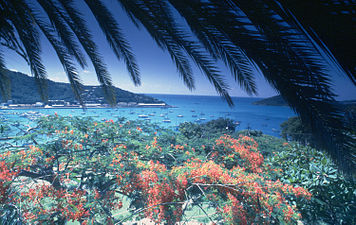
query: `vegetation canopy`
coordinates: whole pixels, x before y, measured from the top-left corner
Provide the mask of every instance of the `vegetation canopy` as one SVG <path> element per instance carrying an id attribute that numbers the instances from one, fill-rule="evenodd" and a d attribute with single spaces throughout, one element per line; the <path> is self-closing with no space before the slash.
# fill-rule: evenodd
<path id="1" fill-rule="evenodd" d="M 168 52 L 188 88 L 193 89 L 195 85 L 189 58 L 201 69 L 220 95 L 224 97 L 228 103 L 233 104 L 228 93 L 229 88 L 215 64 L 215 60 L 221 60 L 229 68 L 237 83 L 249 94 L 255 94 L 257 90 L 254 78 L 256 71 L 260 72 L 298 114 L 304 124 L 310 124 L 314 138 L 320 147 L 326 149 L 345 171 L 349 172 L 355 168 L 355 138 L 341 121 L 340 110 L 333 105 L 334 95 L 331 86 L 329 64 L 350 78 L 351 82 L 356 83 L 355 68 L 355 13 L 353 1 L 294 1 L 232 0 L 226 1 L 206 0 L 117 0 L 118 3 L 136 26 L 145 28 L 159 46 Z M 115 103 L 110 76 L 94 41 L 90 30 L 76 2 L 71 0 L 32 1 L 20 0 L 0 0 L 0 31 L 1 45 L 13 50 L 26 59 L 40 87 L 42 97 L 46 96 L 45 80 L 46 73 L 40 57 L 40 32 L 46 37 L 53 47 L 67 75 L 77 100 L 81 101 L 82 85 L 75 65 L 87 66 L 86 54 L 94 67 L 98 78 L 109 101 Z M 82 0 L 88 9 L 94 16 L 117 58 L 124 61 L 134 84 L 140 84 L 140 74 L 135 58 L 119 24 L 102 0 Z M 5 62 L 0 48 L 0 89 L 5 97 L 8 92 L 8 77 L 4 71 Z"/>
<path id="2" fill-rule="evenodd" d="M 184 133 L 161 128 L 157 125 L 140 121 L 127 121 L 121 118 L 116 121 L 97 122 L 89 118 L 65 117 L 55 115 L 41 118 L 36 125 L 27 130 L 22 127 L 7 126 L 2 135 L 9 137 L 14 131 L 23 130 L 18 135 L 11 138 L 2 139 L 0 155 L 0 223 L 26 224 L 47 223 L 64 224 L 70 221 L 82 224 L 116 224 L 148 218 L 158 223 L 174 224 L 178 222 L 196 221 L 219 224 L 249 224 L 253 223 L 280 224 L 296 224 L 299 220 L 329 222 L 336 224 L 352 224 L 356 221 L 352 213 L 355 209 L 356 194 L 354 185 L 343 178 L 330 160 L 319 152 L 289 143 L 284 143 L 279 139 L 252 132 L 259 135 L 254 137 L 229 131 L 220 131 L 223 118 L 202 125 L 202 129 L 207 131 L 203 137 L 196 131 L 198 127 L 183 125 Z M 186 137 L 187 130 L 194 135 Z"/>

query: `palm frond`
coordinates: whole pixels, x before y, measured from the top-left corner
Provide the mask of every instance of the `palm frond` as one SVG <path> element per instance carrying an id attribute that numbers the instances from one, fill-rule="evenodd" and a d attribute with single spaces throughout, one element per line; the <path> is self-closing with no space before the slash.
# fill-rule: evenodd
<path id="1" fill-rule="evenodd" d="M 74 56 L 81 67 L 83 68 L 87 66 L 87 64 L 84 56 L 76 41 L 72 31 L 70 29 L 63 18 L 61 16 L 61 9 L 55 5 L 52 1 L 42 0 L 37 0 L 37 1 L 41 6 L 47 15 L 52 24 L 56 30 L 59 37 L 61 38 L 62 42 L 65 46 L 70 54 Z"/>
<path id="2" fill-rule="evenodd" d="M 46 37 L 54 49 L 66 73 L 71 85 L 73 91 L 76 98 L 80 103 L 82 105 L 84 105 L 83 99 L 82 99 L 81 95 L 83 88 L 80 78 L 74 64 L 73 64 L 69 50 L 64 43 L 60 42 L 57 38 L 55 30 L 51 26 L 47 24 L 41 19 L 39 15 L 35 15 L 34 18 L 38 26 Z"/>
<path id="3" fill-rule="evenodd" d="M 159 1 L 152 1 L 148 0 L 140 1 L 131 1 L 121 0 L 119 1 L 125 10 L 132 17 L 141 22 L 160 47 L 167 49 L 176 63 L 176 56 L 183 56 L 183 50 L 190 56 L 214 86 L 218 93 L 224 97 L 231 106 L 233 104 L 228 92 L 228 86 L 221 77 L 218 70 L 213 61 L 210 60 L 209 56 L 204 54 L 200 49 L 200 45 L 188 39 L 190 37 L 174 22 L 174 18 L 171 13 L 169 7 L 165 2 Z M 193 78 L 191 72 L 188 74 L 183 71 L 180 71 L 185 83 L 190 89 L 194 88 L 193 83 Z M 177 64 L 178 71 L 180 69 L 179 64 Z"/>
<path id="4" fill-rule="evenodd" d="M 116 97 L 114 92 L 111 78 L 109 73 L 104 62 L 103 62 L 102 58 L 98 52 L 97 47 L 93 40 L 92 41 L 92 36 L 87 26 L 83 17 L 73 5 L 73 1 L 69 0 L 59 0 L 64 10 L 62 16 L 75 34 L 89 57 L 94 67 L 99 81 L 103 89 L 105 95 L 108 100 L 110 104 L 116 104 Z"/>
<path id="5" fill-rule="evenodd" d="M 7 74 L 6 71 L 5 63 L 4 61 L 2 52 L 0 50 L 0 91 L 2 98 L 2 100 L 7 100 L 11 99 L 11 88 L 10 79 Z"/>
<path id="6" fill-rule="evenodd" d="M 225 35 L 218 30 L 202 17 L 200 15 L 203 5 L 196 1 L 191 1 L 187 2 L 185 1 L 171 0 L 169 1 L 178 12 L 185 18 L 191 29 L 199 40 L 205 47 L 212 57 L 221 59 L 230 69 L 235 79 L 246 92 L 251 95 L 257 93 L 257 88 L 254 79 L 254 71 L 252 63 L 240 48 L 232 44 L 225 36 Z"/>
<path id="7" fill-rule="evenodd" d="M 15 31 L 15 30 L 11 24 L 7 20 L 6 16 L 2 11 L 1 15 L 0 24 L 0 37 L 1 41 L 0 44 L 14 51 L 19 55 L 27 62 L 28 62 L 28 58 L 25 51 L 19 42 L 16 36 Z"/>
<path id="8" fill-rule="evenodd" d="M 159 26 L 156 19 L 152 14 L 146 4 L 142 1 L 138 1 L 120 0 L 119 2 L 121 5 L 129 15 L 129 16 L 135 23 L 139 22 L 146 28 L 148 32 L 151 36 L 156 42 L 158 46 L 162 48 L 163 50 L 167 50 L 176 66 L 178 71 L 187 87 L 190 89 L 194 89 L 194 83 L 192 75 L 191 67 L 189 61 L 184 54 L 182 50 L 163 28 Z"/>
<path id="9" fill-rule="evenodd" d="M 189 40 L 189 35 L 177 24 L 168 4 L 164 2 L 155 0 L 143 0 L 150 9 L 151 13 L 158 19 L 159 26 L 164 28 L 173 39 L 191 58 L 195 63 L 203 72 L 207 78 L 213 85 L 215 89 L 227 102 L 231 107 L 233 104 L 232 100 L 228 93 L 229 87 L 225 82 L 217 67 L 215 66 L 215 62 L 210 59 L 209 55 L 204 53 L 199 43 Z"/>
<path id="10" fill-rule="evenodd" d="M 345 171 L 352 171 L 352 165 L 355 163 L 354 158 L 350 158 L 352 151 L 353 142 L 353 137 L 349 136 L 347 128 L 342 125 L 343 123 L 340 110 L 334 107 L 334 96 L 333 92 L 330 88 L 330 75 L 326 73 L 323 60 L 319 53 L 302 33 L 294 27 L 284 21 L 263 1 L 231 1 L 234 5 L 234 11 L 232 11 L 230 6 L 220 5 L 219 11 L 217 17 L 222 18 L 228 18 L 228 21 L 215 23 L 216 27 L 230 36 L 232 42 L 244 49 L 247 55 L 255 61 L 261 69 L 265 77 L 281 94 L 289 104 L 300 116 L 303 122 L 312 125 L 315 137 L 321 146 L 328 151 L 339 164 L 343 166 Z M 242 22 L 247 20 L 251 21 L 251 28 L 247 29 L 247 26 L 239 26 L 235 21 L 241 20 L 241 15 L 246 15 Z M 256 36 L 256 30 L 261 34 Z M 237 13 L 238 17 L 233 15 Z"/>
<path id="11" fill-rule="evenodd" d="M 166 1 L 152 0 L 117 0 L 134 24 L 145 28 L 160 48 L 168 52 L 185 84 L 190 90 L 195 87 L 190 61 L 194 62 L 213 85 L 219 94 L 232 104 L 228 91 L 229 87 L 215 64 L 217 60 L 222 60 L 229 69 L 237 82 L 248 94 L 255 94 L 257 90 L 254 78 L 256 71 L 261 72 L 266 79 L 283 97 L 301 118 L 303 122 L 311 125 L 315 138 L 323 148 L 327 150 L 345 171 L 356 171 L 356 138 L 343 122 L 342 112 L 335 103 L 328 63 L 338 68 L 356 84 L 355 38 L 355 10 L 353 1 L 329 1 L 288 0 L 284 1 L 248 0 L 170 0 Z M 32 11 L 29 1 L 21 0 L 4 1 L 0 2 L 0 17 L 0 44 L 17 52 L 28 62 L 39 85 L 42 97 L 46 96 L 44 87 L 46 74 L 40 58 L 40 43 L 37 28 L 39 27 L 54 48 L 65 70 L 77 97 L 80 98 L 81 83 L 72 59 L 76 59 L 81 66 L 85 66 L 85 58 L 80 50 L 82 46 L 94 66 L 99 81 L 104 89 L 104 93 L 111 103 L 115 103 L 115 97 L 110 76 L 84 19 L 72 0 L 37 0 L 38 5 L 46 14 L 48 21 L 44 21 L 40 16 Z M 96 19 L 118 59 L 123 59 L 134 83 L 139 85 L 140 77 L 135 58 L 127 41 L 113 16 L 101 0 L 84 0 Z M 4 65 L 0 58 L 0 91 L 4 91 L 5 78 L 1 71 Z M 186 24 L 176 16 L 176 12 L 185 20 Z"/>
<path id="12" fill-rule="evenodd" d="M 110 12 L 105 5 L 98 0 L 84 0 L 89 7 L 99 24 L 103 32 L 106 36 L 107 40 L 114 52 L 118 59 L 123 58 L 126 64 L 126 67 L 130 74 L 131 78 L 135 85 L 141 85 L 139 69 L 134 55 L 131 50 L 131 48 L 128 42 L 124 36 L 118 24 L 112 16 Z"/>
<path id="13" fill-rule="evenodd" d="M 325 57 L 327 57 L 329 62 L 337 68 L 342 68 L 343 74 L 346 74 L 356 86 L 356 63 L 355 59 L 356 51 L 356 44 L 355 40 L 356 32 L 356 6 L 355 1 L 344 1 L 340 0 L 328 1 L 316 1 L 300 0 L 298 1 L 288 0 L 286 1 L 274 1 L 276 10 L 284 10 L 279 14 L 285 15 L 284 20 L 288 20 L 299 25 L 301 31 L 312 39 Z"/>
<path id="14" fill-rule="evenodd" d="M 199 46 L 196 46 L 196 44 L 192 42 L 188 43 L 184 42 L 183 47 L 191 57 L 194 61 L 197 66 L 201 69 L 207 78 L 214 87 L 217 92 L 218 93 L 219 93 L 228 104 L 228 105 L 233 106 L 234 104 L 228 92 L 229 88 L 219 70 L 215 65 L 215 63 L 210 60 L 209 56 L 205 54 L 201 51 Z"/>
<path id="15" fill-rule="evenodd" d="M 35 76 L 37 85 L 38 85 L 40 94 L 43 101 L 47 101 L 47 86 L 46 77 L 47 77 L 45 69 L 41 61 L 40 54 L 41 51 L 40 48 L 39 34 L 33 24 L 33 21 L 31 15 L 31 11 L 28 6 L 26 1 L 20 0 L 15 0 L 6 2 L 8 11 L 8 15 L 12 22 L 23 45 L 27 55 L 32 74 Z"/>
<path id="16" fill-rule="evenodd" d="M 327 72 L 324 57 L 306 35 L 294 24 L 283 19 L 266 0 L 236 0 L 224 1 L 214 0 L 206 1 L 170 0 L 170 2 L 184 18 L 196 36 L 209 52 L 214 51 L 213 57 L 223 59 L 234 73 L 234 64 L 228 62 L 235 58 L 239 60 L 243 59 L 248 60 L 243 63 L 245 71 L 252 71 L 253 64 L 257 65 L 266 79 L 285 99 L 289 104 L 300 116 L 303 122 L 312 125 L 315 137 L 322 147 L 328 151 L 338 163 L 344 167 L 344 171 L 350 171 L 356 166 L 354 138 L 343 124 L 341 112 L 334 104 L 334 96 L 331 86 L 330 76 Z"/>

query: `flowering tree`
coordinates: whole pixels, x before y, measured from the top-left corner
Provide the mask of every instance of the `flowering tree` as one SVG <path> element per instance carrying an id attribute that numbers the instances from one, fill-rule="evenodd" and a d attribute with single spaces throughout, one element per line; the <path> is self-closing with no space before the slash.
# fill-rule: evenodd
<path id="1" fill-rule="evenodd" d="M 114 224 L 145 217 L 157 222 L 164 222 L 171 224 L 186 220 L 187 211 L 194 207 L 201 208 L 207 219 L 214 223 L 237 224 L 288 222 L 295 222 L 301 217 L 295 206 L 287 200 L 292 196 L 299 198 L 310 198 L 310 193 L 301 187 L 293 186 L 274 179 L 275 171 L 264 163 L 264 159 L 258 150 L 258 144 L 250 137 L 241 136 L 237 139 L 224 135 L 214 141 L 208 139 L 199 146 L 193 146 L 189 143 L 181 143 L 179 137 L 170 143 L 164 138 L 168 131 L 163 129 L 156 130 L 154 125 L 137 121 L 111 120 L 103 122 L 94 122 L 88 119 L 55 116 L 43 117 L 36 128 L 30 129 L 29 133 L 16 141 L 21 145 L 2 150 L 0 176 L 0 205 L 10 204 L 16 206 L 19 214 L 26 223 L 54 223 L 63 224 L 67 221 L 77 221 L 83 224 L 93 224 L 97 223 Z"/>

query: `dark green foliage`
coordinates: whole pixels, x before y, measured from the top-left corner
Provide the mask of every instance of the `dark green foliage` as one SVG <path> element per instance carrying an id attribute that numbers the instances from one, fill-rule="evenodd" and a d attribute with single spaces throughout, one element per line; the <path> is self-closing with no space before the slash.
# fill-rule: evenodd
<path id="1" fill-rule="evenodd" d="M 206 154 L 212 153 L 213 149 L 212 144 L 210 140 L 216 139 L 226 134 L 229 135 L 233 134 L 237 125 L 235 124 L 233 120 L 229 119 L 221 118 L 217 118 L 219 119 L 212 120 L 205 123 L 201 123 L 199 124 L 191 122 L 187 122 L 179 124 L 179 136 L 176 136 L 176 139 L 178 142 L 189 143 L 191 147 L 196 149 L 197 153 L 201 154 L 203 152 Z"/>
<path id="2" fill-rule="evenodd" d="M 233 137 L 237 138 L 242 135 L 243 136 L 249 136 L 256 140 L 258 143 L 260 152 L 266 157 L 268 157 L 273 154 L 273 152 L 277 151 L 281 148 L 283 147 L 283 143 L 281 139 L 273 136 L 265 135 L 261 131 L 257 130 L 241 130 L 234 134 L 233 133 Z"/>
<path id="3" fill-rule="evenodd" d="M 242 135 L 256 137 L 261 137 L 263 135 L 262 131 L 256 130 L 242 130 L 238 132 L 237 135 Z"/>
<path id="4" fill-rule="evenodd" d="M 32 104 L 42 100 L 36 88 L 35 83 L 35 79 L 24 74 L 17 72 L 7 71 L 7 75 L 8 75 L 11 81 L 11 91 L 12 99 L 16 103 L 21 103 Z M 50 81 L 48 81 L 48 85 L 49 89 L 48 94 L 48 98 L 51 100 L 63 100 L 72 103 L 77 102 L 74 94 L 71 90 L 70 84 Z M 162 101 L 153 98 L 145 95 L 140 94 L 136 94 L 123 90 L 119 88 L 114 88 L 116 95 L 116 100 L 119 102 L 129 102 L 152 103 L 162 103 Z M 95 103 L 107 103 L 103 93 L 102 89 L 97 86 L 83 86 L 82 100 L 86 102 Z"/>
<path id="5" fill-rule="evenodd" d="M 0 207 L 0 225 L 20 225 L 24 224 L 21 219 L 18 209 L 15 206 L 11 205 L 5 205 L 1 204 Z"/>
<path id="6" fill-rule="evenodd" d="M 311 127 L 306 125 L 302 124 L 301 120 L 297 117 L 291 117 L 286 121 L 281 124 L 281 136 L 285 139 L 289 141 L 296 141 L 301 143 L 305 145 L 313 145 L 314 143 L 312 136 L 312 134 Z"/>
<path id="7" fill-rule="evenodd" d="M 251 136 L 259 145 L 260 152 L 264 155 L 265 159 L 276 171 L 275 176 L 283 182 L 294 184 L 305 188 L 312 193 L 312 197 L 310 201 L 296 201 L 297 207 L 302 214 L 303 222 L 306 224 L 355 224 L 356 220 L 355 214 L 356 210 L 356 184 L 352 178 L 345 178 L 332 161 L 328 155 L 309 146 L 304 146 L 295 142 L 286 142 L 282 139 L 262 134 L 257 131 L 249 131 Z M 240 131 L 233 136 L 244 135 L 248 135 L 247 131 Z M 293 202 L 297 199 L 291 199 Z"/>
<path id="8" fill-rule="evenodd" d="M 353 132 L 356 133 L 356 105 L 354 101 L 350 104 L 348 104 L 344 105 L 345 110 L 344 119 L 348 127 L 350 127 Z M 345 103 L 347 103 L 346 101 Z"/>
<path id="9" fill-rule="evenodd" d="M 202 137 L 202 130 L 201 125 L 194 123 L 190 122 L 186 122 L 179 125 L 179 130 L 186 138 L 190 139 L 194 138 L 198 138 Z"/>
<path id="10" fill-rule="evenodd" d="M 281 124 L 281 136 L 285 139 L 291 141 L 296 141 L 305 145 L 317 146 L 317 143 L 313 138 L 311 125 L 307 124 L 303 124 L 299 117 L 291 117 L 286 121 Z M 344 116 L 342 122 L 344 126 L 348 128 L 348 132 L 354 133 L 355 135 L 356 129 L 356 105 L 351 102 L 346 101 L 344 102 L 342 101 L 337 103 L 337 107 L 341 109 L 342 113 Z"/>
<path id="11" fill-rule="evenodd" d="M 356 184 L 351 180 L 347 180 L 338 170 L 335 164 L 324 154 L 312 148 L 292 143 L 278 149 L 274 154 L 267 158 L 273 168 L 280 168 L 281 170 L 277 173 L 282 182 L 286 182 L 292 184 L 297 184 L 308 189 L 312 193 L 312 197 L 310 201 L 297 201 L 297 208 L 301 211 L 303 219 L 307 224 L 320 224 L 324 223 L 331 224 L 356 224 L 356 219 L 355 215 L 356 209 Z"/>
<path id="12" fill-rule="evenodd" d="M 234 133 L 237 126 L 232 119 L 227 118 L 217 118 L 219 119 L 209 121 L 206 123 L 205 123 L 203 127 L 206 127 L 207 132 L 214 133 L 218 133 L 230 134 Z"/>
<path id="13" fill-rule="evenodd" d="M 235 132 L 236 125 L 233 120 L 229 119 L 220 118 L 218 119 L 209 121 L 205 123 L 201 124 L 194 123 L 190 122 L 186 122 L 179 125 L 179 130 L 186 138 L 190 139 L 211 137 L 211 135 L 221 136 L 223 134 L 231 134 Z"/>

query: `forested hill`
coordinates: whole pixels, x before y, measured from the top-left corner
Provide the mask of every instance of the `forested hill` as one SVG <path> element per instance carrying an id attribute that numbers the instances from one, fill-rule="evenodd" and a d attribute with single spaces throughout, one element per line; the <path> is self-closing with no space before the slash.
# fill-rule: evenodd
<path id="1" fill-rule="evenodd" d="M 288 106 L 288 105 L 284 99 L 283 100 L 282 96 L 278 95 L 279 96 L 275 96 L 268 98 L 266 98 L 252 103 L 255 105 L 261 105 L 278 106 Z"/>
<path id="2" fill-rule="evenodd" d="M 7 71 L 9 77 L 11 81 L 11 98 L 14 103 L 18 103 L 31 104 L 41 101 L 40 95 L 34 78 L 27 75 L 19 72 Z M 73 92 L 69 83 L 53 82 L 55 81 L 48 80 L 48 100 L 63 100 L 72 103 L 72 104 L 76 102 Z M 163 102 L 152 97 L 140 94 L 137 94 L 123 90 L 119 88 L 115 88 L 116 93 L 118 102 L 127 102 L 150 103 L 163 103 Z M 106 103 L 102 89 L 98 86 L 84 86 L 83 100 L 88 103 Z"/>
<path id="3" fill-rule="evenodd" d="M 267 98 L 257 101 L 253 102 L 254 105 L 258 105 L 275 106 L 288 106 L 287 102 L 279 95 L 278 95 L 276 96 L 275 96 Z M 356 106 L 356 100 L 348 100 L 344 101 L 339 101 L 336 103 L 343 108 L 346 109 L 355 108 Z"/>

